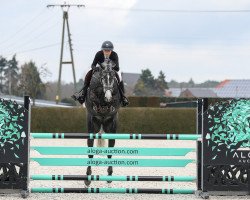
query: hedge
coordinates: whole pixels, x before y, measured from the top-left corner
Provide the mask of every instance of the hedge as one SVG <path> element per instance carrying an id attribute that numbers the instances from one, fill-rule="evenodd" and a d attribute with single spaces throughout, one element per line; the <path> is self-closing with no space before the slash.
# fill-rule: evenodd
<path id="1" fill-rule="evenodd" d="M 173 133 L 195 133 L 196 127 L 196 110 L 192 108 L 138 108 L 121 108 L 119 112 L 119 123 L 117 132 L 126 133 L 164 133 L 168 132 Z M 31 122 L 31 132 L 74 132 L 76 133 L 81 132 L 87 132 L 86 119 L 86 109 L 77 107 L 75 108 L 44 108 L 32 107 Z"/>

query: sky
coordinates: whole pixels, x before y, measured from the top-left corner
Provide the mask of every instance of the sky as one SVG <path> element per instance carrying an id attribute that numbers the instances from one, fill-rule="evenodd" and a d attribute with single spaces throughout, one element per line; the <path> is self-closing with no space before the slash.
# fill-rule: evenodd
<path id="1" fill-rule="evenodd" d="M 67 3 L 74 4 L 84 4 L 85 8 L 72 7 L 69 11 L 69 22 L 73 45 L 76 76 L 77 80 L 84 77 L 90 67 L 96 52 L 100 50 L 102 42 L 106 40 L 112 41 L 119 56 L 121 72 L 140 73 L 142 69 L 150 69 L 156 78 L 161 70 L 166 74 L 166 80 L 187 81 L 191 78 L 197 83 L 203 82 L 207 80 L 214 80 L 221 81 L 227 79 L 250 79 L 250 0 L 153 0 L 68 0 Z M 38 67 L 44 66 L 50 71 L 51 75 L 43 79 L 47 81 L 57 81 L 59 72 L 60 48 L 62 29 L 62 9 L 58 7 L 47 8 L 47 4 L 63 4 L 65 1 L 55 0 L 35 0 L 31 1 L 19 0 L 1 0 L 0 13 L 0 55 L 10 59 L 15 53 L 20 66 L 26 62 L 34 61 Z M 71 65 L 63 65 L 62 80 L 66 82 L 73 82 Z M 69 46 L 65 42 L 64 49 L 64 61 L 69 60 Z"/>

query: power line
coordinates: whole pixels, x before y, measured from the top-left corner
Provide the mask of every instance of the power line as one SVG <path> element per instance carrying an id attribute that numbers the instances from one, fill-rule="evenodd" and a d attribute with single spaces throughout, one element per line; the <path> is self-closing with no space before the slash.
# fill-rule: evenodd
<path id="1" fill-rule="evenodd" d="M 24 25 L 17 30 L 16 32 L 11 35 L 10 36 L 9 38 L 0 42 L 0 45 L 3 45 L 4 44 L 13 38 L 17 35 L 19 34 L 17 33 L 20 33 L 23 29 L 24 31 L 24 27 L 25 28 L 29 25 L 36 19 L 43 14 L 43 13 L 45 9 L 42 9 L 41 13 L 40 11 L 39 14 L 34 17 Z"/>
<path id="2" fill-rule="evenodd" d="M 172 9 L 174 10 L 166 9 L 148 9 L 132 8 L 128 8 L 110 7 L 104 7 L 94 6 L 92 7 L 88 7 L 85 9 L 94 9 L 106 11 L 111 11 L 109 10 L 116 11 L 125 11 L 142 12 L 153 12 L 170 13 L 250 13 L 250 10 L 246 9 L 234 10 L 182 10 Z"/>
<path id="3" fill-rule="evenodd" d="M 21 40 L 22 43 L 18 44 L 20 45 L 15 45 L 14 44 L 13 49 L 14 47 L 18 49 L 18 48 L 27 46 L 28 44 L 33 43 L 31 42 L 39 38 L 49 32 L 48 31 L 48 30 L 52 30 L 52 29 L 57 27 L 59 24 L 58 22 L 60 21 L 55 21 L 57 22 L 51 25 L 35 36 L 31 38 L 27 37 L 27 40 Z"/>
<path id="4" fill-rule="evenodd" d="M 19 37 L 13 40 L 12 43 L 8 44 L 3 45 L 7 48 L 4 49 L 9 49 L 13 47 L 17 46 L 18 41 L 19 42 L 22 42 L 24 37 L 26 40 L 27 36 L 28 36 L 32 33 L 36 32 L 38 30 L 46 24 L 51 21 L 51 17 L 54 15 L 52 13 L 50 16 L 45 19 L 46 20 L 41 21 L 41 23 L 35 25 L 37 26 L 31 28 L 33 29 L 27 32 L 29 33 L 25 33 L 24 31 L 24 34 L 19 35 Z"/>
<path id="5" fill-rule="evenodd" d="M 24 53 L 31 52 L 39 50 L 48 48 L 56 46 L 58 46 L 62 43 L 58 42 L 60 43 L 55 43 L 39 47 L 25 50 L 23 50 L 13 53 L 8 53 L 7 56 L 11 55 Z"/>
<path id="6" fill-rule="evenodd" d="M 79 4 L 66 4 L 66 2 L 63 4 L 51 4 L 47 5 L 47 8 L 54 7 L 68 8 L 73 7 L 79 7 L 77 8 L 85 7 L 85 5 Z"/>

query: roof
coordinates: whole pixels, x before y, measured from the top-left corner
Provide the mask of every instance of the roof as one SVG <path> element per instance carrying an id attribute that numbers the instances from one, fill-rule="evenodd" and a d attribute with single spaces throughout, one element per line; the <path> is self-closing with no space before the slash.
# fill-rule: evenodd
<path id="1" fill-rule="evenodd" d="M 189 92 L 195 97 L 217 97 L 216 93 L 211 89 L 209 88 L 189 88 L 185 90 L 184 89 L 183 93 L 188 91 Z"/>
<path id="2" fill-rule="evenodd" d="M 217 93 L 218 97 L 227 98 L 250 98 L 250 79 L 241 80 L 226 80 L 224 81 L 215 88 L 212 90 Z"/>
<path id="3" fill-rule="evenodd" d="M 127 86 L 133 88 L 134 88 L 134 87 L 136 84 L 141 75 L 142 74 L 132 73 L 124 73 L 122 72 L 121 74 L 123 82 L 124 82 L 125 86 Z"/>
<path id="4" fill-rule="evenodd" d="M 218 86 L 217 84 L 216 88 L 221 88 L 225 86 L 229 81 L 230 83 L 230 80 L 226 80 L 222 81 Z"/>
<path id="5" fill-rule="evenodd" d="M 165 95 L 169 97 L 179 97 L 182 91 L 183 91 L 187 88 L 168 88 L 170 89 L 165 89 Z"/>

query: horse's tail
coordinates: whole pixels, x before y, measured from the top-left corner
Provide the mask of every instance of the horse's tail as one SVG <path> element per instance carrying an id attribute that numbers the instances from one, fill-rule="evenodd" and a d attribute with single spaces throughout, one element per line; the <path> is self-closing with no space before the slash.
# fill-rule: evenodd
<path id="1" fill-rule="evenodd" d="M 97 139 L 97 145 L 95 146 L 100 147 L 105 147 L 105 140 L 103 139 Z M 102 126 L 101 127 L 101 128 L 99 132 L 100 134 L 104 133 Z"/>

